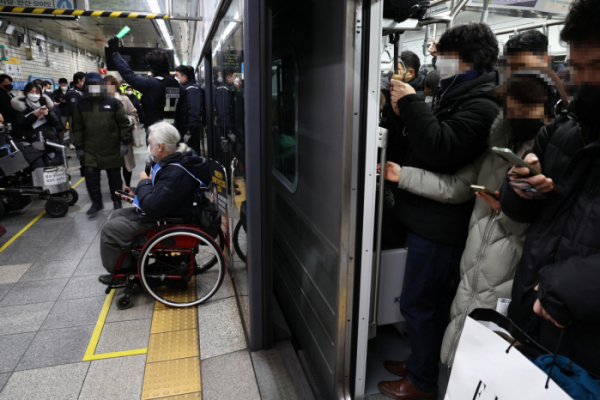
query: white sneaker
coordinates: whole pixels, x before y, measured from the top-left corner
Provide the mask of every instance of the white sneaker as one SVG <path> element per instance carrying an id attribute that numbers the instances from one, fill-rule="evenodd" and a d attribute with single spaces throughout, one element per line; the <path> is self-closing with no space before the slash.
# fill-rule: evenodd
<path id="1" fill-rule="evenodd" d="M 73 144 L 69 144 L 69 149 L 71 150 L 75 150 L 75 146 Z"/>

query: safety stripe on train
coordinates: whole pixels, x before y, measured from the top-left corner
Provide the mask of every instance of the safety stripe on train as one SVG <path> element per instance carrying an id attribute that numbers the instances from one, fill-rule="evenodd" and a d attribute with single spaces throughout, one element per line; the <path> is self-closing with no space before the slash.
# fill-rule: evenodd
<path id="1" fill-rule="evenodd" d="M 49 15 L 76 16 L 109 17 L 114 18 L 128 18 L 151 19 L 170 19 L 168 14 L 145 13 L 135 12 L 107 11 L 97 11 L 75 10 L 68 9 L 46 8 L 25 7 L 7 6 L 0 6 L 0 12 L 15 13 L 40 15 L 38 14 Z"/>

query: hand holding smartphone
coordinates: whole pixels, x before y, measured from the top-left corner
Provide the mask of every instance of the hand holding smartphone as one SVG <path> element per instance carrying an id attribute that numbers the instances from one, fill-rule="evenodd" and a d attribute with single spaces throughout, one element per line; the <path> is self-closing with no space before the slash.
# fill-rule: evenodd
<path id="1" fill-rule="evenodd" d="M 470 185 L 471 188 L 477 192 L 482 192 L 494 197 L 497 198 L 496 194 L 492 191 L 484 186 L 474 185 Z"/>
<path id="2" fill-rule="evenodd" d="M 512 152 L 510 149 L 504 148 L 492 147 L 492 151 L 494 152 L 504 159 L 511 165 L 518 168 L 526 168 L 529 170 L 530 174 L 535 176 L 541 173 Z M 560 188 L 554 183 L 552 183 L 552 186 L 555 191 L 560 191 Z"/>
<path id="3" fill-rule="evenodd" d="M 123 190 L 118 190 L 114 192 L 126 201 L 130 202 L 130 203 L 134 201 L 135 196 Z"/>

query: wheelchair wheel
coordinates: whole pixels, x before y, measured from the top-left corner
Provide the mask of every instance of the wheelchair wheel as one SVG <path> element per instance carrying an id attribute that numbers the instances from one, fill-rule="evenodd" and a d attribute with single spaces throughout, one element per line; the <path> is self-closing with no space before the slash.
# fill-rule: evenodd
<path id="1" fill-rule="evenodd" d="M 233 244 L 235 251 L 238 256 L 242 261 L 246 262 L 246 251 L 247 247 L 246 242 L 246 235 L 245 230 L 242 236 L 242 240 L 243 246 L 240 245 L 240 234 L 243 227 L 241 219 L 239 220 L 234 230 L 233 237 Z"/>
<path id="2" fill-rule="evenodd" d="M 58 197 L 51 197 L 46 201 L 45 210 L 52 218 L 56 218 L 61 217 L 67 214 L 69 207 L 68 202 L 64 198 Z"/>
<path id="3" fill-rule="evenodd" d="M 198 261 L 198 272 L 203 273 L 212 268 L 216 264 L 218 260 L 216 256 L 211 256 L 209 252 L 202 257 Z M 223 251 L 225 247 L 225 239 L 223 234 L 220 230 L 216 238 L 213 238 L 214 241 L 218 241 L 219 248 Z"/>
<path id="4" fill-rule="evenodd" d="M 219 247 L 210 236 L 198 230 L 182 228 L 166 230 L 151 238 L 143 248 L 138 266 L 139 277 L 142 285 L 149 295 L 159 302 L 172 307 L 185 307 L 197 305 L 203 303 L 216 293 L 222 283 L 225 273 L 225 263 L 223 255 Z M 199 274 L 202 260 L 211 260 L 215 259 L 213 266 L 219 267 L 207 273 Z"/>
<path id="5" fill-rule="evenodd" d="M 70 189 L 69 191 L 58 194 L 53 197 L 58 197 L 62 198 L 66 200 L 69 206 L 74 206 L 77 202 L 79 197 L 78 192 L 74 189 Z"/>

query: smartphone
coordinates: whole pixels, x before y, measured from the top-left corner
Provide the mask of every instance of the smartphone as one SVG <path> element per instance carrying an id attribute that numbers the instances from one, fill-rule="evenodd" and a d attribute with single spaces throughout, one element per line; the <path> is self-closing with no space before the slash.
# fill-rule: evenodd
<path id="1" fill-rule="evenodd" d="M 494 197 L 496 197 L 495 193 L 484 186 L 474 185 L 470 185 L 472 189 L 473 189 L 477 192 L 483 192 L 490 195 Z"/>
<path id="2" fill-rule="evenodd" d="M 47 109 L 47 106 L 41 106 L 40 109 L 45 110 Z"/>
<path id="3" fill-rule="evenodd" d="M 129 193 L 122 190 L 118 190 L 114 192 L 116 193 L 115 194 L 126 197 L 131 200 L 132 200 L 136 197 Z"/>
<path id="4" fill-rule="evenodd" d="M 492 151 L 494 152 L 504 159 L 511 165 L 514 167 L 520 167 L 528 169 L 532 175 L 539 175 L 540 173 L 515 154 L 508 148 L 504 148 L 492 147 Z M 553 183 L 552 185 L 555 191 L 559 191 L 560 189 L 557 185 Z"/>

